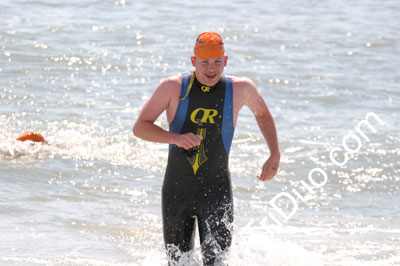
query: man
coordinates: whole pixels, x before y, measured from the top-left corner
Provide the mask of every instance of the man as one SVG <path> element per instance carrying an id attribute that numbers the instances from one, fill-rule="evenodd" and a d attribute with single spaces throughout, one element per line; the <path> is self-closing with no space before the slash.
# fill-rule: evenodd
<path id="1" fill-rule="evenodd" d="M 164 239 L 170 263 L 174 265 L 184 253 L 192 249 L 195 229 L 198 224 L 204 265 L 222 264 L 225 254 L 231 243 L 231 236 L 233 217 L 233 208 L 231 182 L 228 166 L 228 156 L 239 111 L 246 104 L 254 114 L 257 122 L 270 150 L 270 156 L 263 166 L 258 178 L 263 181 L 272 179 L 277 173 L 280 157 L 276 130 L 273 119 L 263 99 L 253 82 L 246 78 L 226 77 L 222 75 L 228 59 L 225 52 L 221 36 L 213 32 L 204 32 L 197 37 L 191 62 L 195 69 L 192 73 L 179 74 L 163 80 L 143 107 L 133 129 L 134 135 L 145 140 L 170 144 L 168 160 L 162 191 L 162 206 Z M 170 126 L 169 132 L 154 124 L 162 111 L 166 111 L 167 119 Z"/>

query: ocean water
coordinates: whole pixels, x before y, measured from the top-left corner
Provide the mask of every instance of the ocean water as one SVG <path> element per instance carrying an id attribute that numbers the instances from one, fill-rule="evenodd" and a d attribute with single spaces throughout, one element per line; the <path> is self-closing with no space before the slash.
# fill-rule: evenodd
<path id="1" fill-rule="evenodd" d="M 163 78 L 192 69 L 190 58 L 195 39 L 200 32 L 211 30 L 222 34 L 229 59 L 225 74 L 248 77 L 253 80 L 264 97 L 275 119 L 282 156 L 279 173 L 275 179 L 262 183 L 256 177 L 269 152 L 249 109 L 242 109 L 237 125 L 230 158 L 235 207 L 234 237 L 229 259 L 230 265 L 309 266 L 400 265 L 400 166 L 399 162 L 400 46 L 400 4 L 397 0 L 379 1 L 242 1 L 170 1 L 90 0 L 54 1 L 2 0 L 0 4 L 0 265 L 167 265 L 162 236 L 160 194 L 167 154 L 167 145 L 145 142 L 134 137 L 131 131 L 142 105 Z M 49 145 L 17 142 L 15 138 L 27 130 L 39 131 L 48 140 Z M 183 265 L 201 265 L 199 243 Z M 157 123 L 168 128 L 163 114 Z"/>

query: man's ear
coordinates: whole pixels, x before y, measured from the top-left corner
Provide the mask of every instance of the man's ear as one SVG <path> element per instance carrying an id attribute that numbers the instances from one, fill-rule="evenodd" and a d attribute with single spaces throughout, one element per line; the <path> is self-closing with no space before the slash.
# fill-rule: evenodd
<path id="1" fill-rule="evenodd" d="M 224 65 L 227 66 L 228 56 L 225 56 L 224 61 Z"/>
<path id="2" fill-rule="evenodd" d="M 191 57 L 192 66 L 195 67 L 196 57 L 194 56 Z"/>

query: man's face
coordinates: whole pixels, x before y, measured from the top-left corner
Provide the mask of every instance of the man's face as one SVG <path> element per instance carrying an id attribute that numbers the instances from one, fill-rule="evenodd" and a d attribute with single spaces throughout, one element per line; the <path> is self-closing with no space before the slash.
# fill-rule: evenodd
<path id="1" fill-rule="evenodd" d="M 196 70 L 196 76 L 199 82 L 207 86 L 214 86 L 220 79 L 223 73 L 225 67 L 227 63 L 227 56 L 214 58 L 197 58 L 193 56 L 191 58 L 192 64 Z"/>

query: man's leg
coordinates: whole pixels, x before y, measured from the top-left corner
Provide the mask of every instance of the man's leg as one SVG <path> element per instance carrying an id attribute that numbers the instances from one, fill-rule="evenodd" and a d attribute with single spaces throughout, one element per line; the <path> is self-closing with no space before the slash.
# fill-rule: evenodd
<path id="1" fill-rule="evenodd" d="M 206 212 L 207 216 L 203 219 L 199 220 L 199 231 L 204 265 L 227 265 L 225 261 L 227 258 L 228 252 L 232 242 L 233 220 L 233 203 L 225 202 L 224 204 L 211 208 Z"/>
<path id="2" fill-rule="evenodd" d="M 183 207 L 181 202 L 179 203 L 170 198 L 167 193 L 163 193 L 162 198 L 163 229 L 164 238 L 164 242 L 167 250 L 167 254 L 169 262 L 169 265 L 175 265 L 183 254 L 189 251 L 193 248 L 194 244 L 194 240 L 195 234 L 194 230 L 196 229 L 195 225 L 196 219 L 194 216 L 188 214 Z"/>

